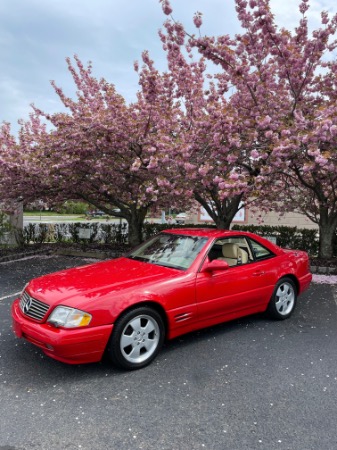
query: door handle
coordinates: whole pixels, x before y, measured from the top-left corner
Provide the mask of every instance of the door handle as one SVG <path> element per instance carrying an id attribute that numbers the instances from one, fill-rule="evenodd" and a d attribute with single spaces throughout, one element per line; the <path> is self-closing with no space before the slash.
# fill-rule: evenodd
<path id="1" fill-rule="evenodd" d="M 263 271 L 257 271 L 253 273 L 253 276 L 261 276 L 265 274 L 265 272 Z"/>

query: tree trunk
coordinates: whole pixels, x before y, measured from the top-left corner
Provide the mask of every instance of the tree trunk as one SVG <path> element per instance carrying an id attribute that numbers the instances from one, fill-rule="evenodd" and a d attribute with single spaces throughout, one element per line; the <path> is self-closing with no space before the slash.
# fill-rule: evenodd
<path id="1" fill-rule="evenodd" d="M 218 229 L 226 229 L 226 230 L 230 229 L 231 224 L 235 216 L 239 210 L 240 208 L 240 201 L 242 201 L 238 198 L 234 198 L 226 201 L 226 206 L 225 208 L 221 208 L 221 210 L 216 212 L 218 213 L 213 219 Z"/>
<path id="2" fill-rule="evenodd" d="M 240 209 L 241 206 L 242 194 L 236 195 L 231 198 L 220 200 L 217 194 L 217 191 L 211 191 L 210 195 L 212 199 L 210 202 L 207 198 L 201 196 L 198 192 L 194 192 L 194 196 L 200 205 L 204 208 L 215 223 L 218 229 L 229 229 L 232 222 L 236 214 Z"/>
<path id="3" fill-rule="evenodd" d="M 332 258 L 333 256 L 333 244 L 335 231 L 333 228 L 320 226 L 319 231 L 320 235 L 319 244 L 319 258 Z"/>
<path id="4" fill-rule="evenodd" d="M 319 231 L 319 258 L 333 258 L 333 247 L 335 236 L 337 224 L 337 214 L 332 215 L 328 213 L 328 208 L 321 208 L 320 212 Z"/>
<path id="5" fill-rule="evenodd" d="M 136 246 L 140 244 L 143 240 L 142 232 L 143 230 L 143 226 L 147 212 L 151 204 L 149 204 L 137 207 L 135 204 L 129 205 L 122 202 L 115 198 L 111 198 L 108 204 L 97 201 L 92 199 L 88 196 L 81 194 L 81 198 L 89 203 L 93 205 L 98 209 L 104 211 L 105 213 L 116 217 L 123 218 L 127 221 L 128 225 L 128 243 L 132 246 Z M 116 213 L 116 208 L 120 209 Z"/>
<path id="6" fill-rule="evenodd" d="M 140 244 L 143 240 L 142 232 L 143 230 L 143 226 L 147 211 L 148 208 L 144 207 L 137 209 L 131 209 L 130 213 L 126 219 L 128 223 L 128 240 L 130 245 L 134 247 Z"/>

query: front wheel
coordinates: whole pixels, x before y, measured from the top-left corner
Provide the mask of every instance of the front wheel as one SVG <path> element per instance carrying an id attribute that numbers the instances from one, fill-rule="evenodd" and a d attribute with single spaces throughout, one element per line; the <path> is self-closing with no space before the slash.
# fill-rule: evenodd
<path id="1" fill-rule="evenodd" d="M 287 277 L 280 279 L 276 285 L 272 296 L 267 309 L 267 313 L 274 319 L 282 320 L 288 318 L 293 312 L 295 308 L 297 300 L 297 290 L 296 286 L 294 282 L 291 278 Z"/>
<path id="2" fill-rule="evenodd" d="M 165 327 L 161 315 L 152 308 L 144 306 L 135 308 L 121 315 L 115 324 L 114 329 L 108 347 L 108 353 L 114 364 L 125 369 L 132 370 L 144 367 L 153 361 L 161 349 L 165 335 Z"/>

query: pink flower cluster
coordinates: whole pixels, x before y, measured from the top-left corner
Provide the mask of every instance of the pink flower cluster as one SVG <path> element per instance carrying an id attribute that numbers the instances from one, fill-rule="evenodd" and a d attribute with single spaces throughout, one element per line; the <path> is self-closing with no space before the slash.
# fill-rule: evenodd
<path id="1" fill-rule="evenodd" d="M 159 34 L 167 59 L 167 72 L 160 72 L 146 50 L 141 56 L 141 62 L 134 65 L 139 77 L 139 91 L 135 102 L 128 104 L 111 83 L 93 76 L 91 62 L 86 67 L 77 56 L 66 60 L 77 90 L 77 98 L 70 98 L 52 81 L 53 86 L 66 111 L 48 115 L 34 107 L 30 119 L 22 124 L 18 139 L 12 138 L 9 124 L 3 124 L 0 133 L 0 187 L 4 197 L 13 198 L 23 195 L 27 199 L 52 197 L 56 201 L 66 198 L 80 198 L 99 206 L 119 208 L 130 223 L 144 220 L 147 208 L 191 204 L 191 197 L 206 209 L 218 226 L 228 227 L 242 203 L 261 209 L 276 208 L 282 211 L 289 209 L 300 211 L 320 226 L 321 236 L 331 236 L 331 230 L 337 228 L 337 79 L 336 42 L 337 17 L 322 11 L 320 28 L 309 32 L 308 19 L 309 0 L 298 0 L 301 17 L 294 31 L 278 27 L 272 11 L 270 0 L 234 0 L 242 31 L 235 36 L 204 36 L 189 33 L 182 24 L 170 17 L 165 22 Z M 160 0 L 164 15 L 171 16 L 172 8 L 169 0 Z M 202 27 L 202 13 L 196 12 L 193 19 L 196 28 Z M 45 121 L 52 125 L 47 131 Z"/>

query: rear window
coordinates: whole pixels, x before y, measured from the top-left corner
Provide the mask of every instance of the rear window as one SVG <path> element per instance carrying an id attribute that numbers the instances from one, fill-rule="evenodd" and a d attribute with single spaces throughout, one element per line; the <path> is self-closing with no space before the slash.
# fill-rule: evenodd
<path id="1" fill-rule="evenodd" d="M 255 260 L 259 260 L 266 259 L 273 256 L 275 255 L 268 249 L 262 245 L 253 240 L 250 240 L 251 245 L 253 254 Z"/>

